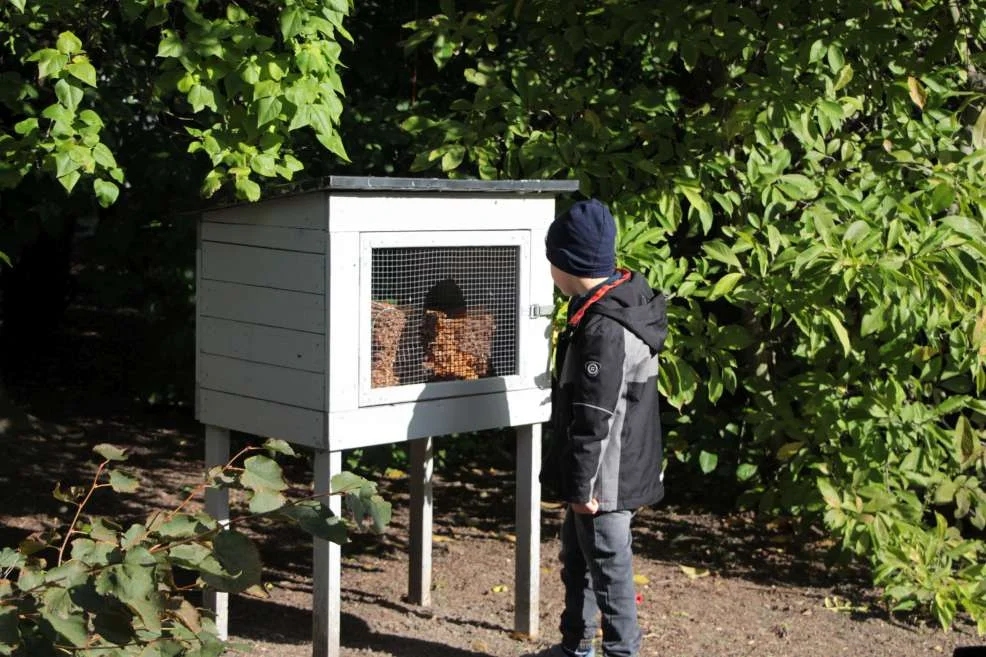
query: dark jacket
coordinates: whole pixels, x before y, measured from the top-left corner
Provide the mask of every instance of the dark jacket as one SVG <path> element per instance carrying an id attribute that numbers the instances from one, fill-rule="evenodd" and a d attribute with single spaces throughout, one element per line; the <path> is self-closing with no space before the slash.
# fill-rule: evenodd
<path id="1" fill-rule="evenodd" d="M 554 488 L 565 502 L 584 503 L 596 498 L 602 511 L 632 509 L 659 501 L 664 493 L 661 468 L 663 458 L 657 389 L 658 355 L 666 336 L 665 297 L 651 289 L 639 274 L 624 273 L 571 302 L 568 325 L 558 340 L 552 395 L 552 418 L 553 440 L 540 475 L 547 488 Z"/>

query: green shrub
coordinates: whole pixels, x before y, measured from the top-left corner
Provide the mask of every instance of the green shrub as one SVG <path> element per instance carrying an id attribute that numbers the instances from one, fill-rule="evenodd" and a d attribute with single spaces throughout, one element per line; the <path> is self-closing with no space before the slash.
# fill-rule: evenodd
<path id="1" fill-rule="evenodd" d="M 75 516 L 63 533 L 52 531 L 24 540 L 17 549 L 5 548 L 0 552 L 0 655 L 39 657 L 70 654 L 105 657 L 197 657 L 216 656 L 225 651 L 210 614 L 194 606 L 186 596 L 189 591 L 209 588 L 233 593 L 262 592 L 260 555 L 254 542 L 238 529 L 245 519 L 263 515 L 294 524 L 315 537 L 341 544 L 347 541 L 347 525 L 315 496 L 289 501 L 280 465 L 264 452 L 294 454 L 284 441 L 268 440 L 262 448 L 246 447 L 223 466 L 217 466 L 174 510 L 153 512 L 146 522 L 123 527 L 107 517 L 84 515 L 93 496 L 100 488 L 122 493 L 135 491 L 139 481 L 117 466 L 127 458 L 123 450 L 102 443 L 93 449 L 102 458 L 89 487 L 56 488 L 55 497 L 75 506 Z M 362 527 L 367 517 L 373 529 L 380 532 L 390 519 L 391 506 L 377 495 L 375 485 L 346 471 L 332 478 L 332 494 L 345 495 L 346 507 L 354 513 L 355 527 Z M 241 490 L 248 503 L 248 512 L 221 526 L 205 512 L 186 511 L 187 504 L 209 487 Z"/>
<path id="2" fill-rule="evenodd" d="M 422 90 L 416 113 L 403 126 L 423 143 L 414 168 L 487 178 L 567 177 L 579 179 L 583 193 L 609 201 L 620 224 L 619 257 L 669 294 L 670 331 L 659 387 L 677 413 L 669 419 L 667 437 L 672 457 L 714 476 L 731 476 L 747 490 L 743 500 L 766 513 L 782 513 L 825 524 L 845 550 L 867 560 L 894 609 L 923 608 L 947 627 L 963 609 L 986 631 L 986 590 L 981 584 L 986 498 L 982 490 L 986 375 L 986 237 L 983 202 L 986 185 L 986 107 L 982 45 L 986 37 L 986 2 L 838 0 L 825 3 L 772 3 L 714 0 L 680 4 L 643 0 L 615 3 L 533 1 L 489 3 L 483 11 L 458 12 L 443 2 L 444 13 L 412 23 L 409 49 L 429 49 L 446 80 L 461 76 L 468 92 L 447 82 Z"/>

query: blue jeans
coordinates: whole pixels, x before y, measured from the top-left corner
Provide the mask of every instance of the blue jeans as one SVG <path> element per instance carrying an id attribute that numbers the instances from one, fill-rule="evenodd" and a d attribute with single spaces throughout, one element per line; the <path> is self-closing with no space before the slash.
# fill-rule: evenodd
<path id="1" fill-rule="evenodd" d="M 602 613 L 603 649 L 604 657 L 636 657 L 640 648 L 641 634 L 637 619 L 636 594 L 633 578 L 630 521 L 633 515 L 631 511 L 600 512 L 594 515 L 578 514 L 568 509 L 562 526 L 561 541 L 562 580 L 565 586 L 565 608 L 561 617 L 562 645 L 570 651 L 583 651 L 590 647 L 598 627 L 598 615 Z"/>

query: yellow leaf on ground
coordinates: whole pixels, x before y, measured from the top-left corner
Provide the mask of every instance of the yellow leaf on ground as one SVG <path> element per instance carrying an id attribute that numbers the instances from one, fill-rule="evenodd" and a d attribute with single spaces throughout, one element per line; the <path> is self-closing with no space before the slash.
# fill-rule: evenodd
<path id="1" fill-rule="evenodd" d="M 505 585 L 500 584 L 502 585 L 497 585 L 493 587 L 492 587 L 491 591 L 494 593 L 503 593 L 507 591 L 508 587 Z"/>
<path id="2" fill-rule="evenodd" d="M 679 566 L 683 573 L 691 579 L 696 579 L 708 576 L 711 574 L 709 570 L 705 568 L 699 568 L 683 565 Z"/>
<path id="3" fill-rule="evenodd" d="M 454 539 L 448 536 L 434 534 L 432 537 L 432 541 L 435 543 L 440 543 L 453 541 Z"/>
<path id="4" fill-rule="evenodd" d="M 403 471 L 398 469 L 392 468 L 387 468 L 384 473 L 384 476 L 389 479 L 396 480 L 405 478 L 408 475 Z"/>
<path id="5" fill-rule="evenodd" d="M 633 576 L 633 580 L 635 584 L 643 586 L 648 584 L 650 580 L 647 576 L 638 574 Z"/>

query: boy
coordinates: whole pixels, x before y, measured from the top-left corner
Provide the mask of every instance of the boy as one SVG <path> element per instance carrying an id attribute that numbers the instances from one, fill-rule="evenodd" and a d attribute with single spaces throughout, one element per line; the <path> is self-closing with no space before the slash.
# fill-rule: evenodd
<path id="1" fill-rule="evenodd" d="M 615 222 L 607 207 L 597 200 L 579 201 L 552 223 L 547 234 L 546 249 L 555 285 L 570 299 L 567 324 L 558 341 L 553 386 L 553 443 L 542 469 L 542 482 L 553 483 L 568 505 L 561 533 L 562 580 L 565 586 L 565 605 L 560 624 L 562 642 L 540 654 L 546 657 L 592 657 L 592 644 L 601 611 L 603 636 L 602 646 L 604 657 L 637 657 L 640 643 L 632 565 L 630 520 L 636 508 L 658 502 L 663 496 L 661 438 L 658 411 L 658 354 L 666 335 L 665 299 L 652 290 L 641 275 L 615 268 Z"/>

